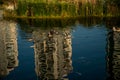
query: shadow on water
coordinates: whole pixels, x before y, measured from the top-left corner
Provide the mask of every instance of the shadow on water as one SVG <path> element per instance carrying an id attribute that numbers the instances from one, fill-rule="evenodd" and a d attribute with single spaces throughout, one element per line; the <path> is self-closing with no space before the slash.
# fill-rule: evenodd
<path id="1" fill-rule="evenodd" d="M 38 27 L 42 29 L 50 28 L 57 27 L 62 28 L 70 26 L 69 27 L 76 25 L 74 24 L 79 24 L 84 26 L 85 27 L 90 27 L 101 24 L 106 25 L 107 28 L 113 28 L 111 27 L 115 26 L 113 27 L 118 26 L 120 25 L 119 23 L 120 17 L 115 17 L 107 18 L 93 17 L 82 17 L 78 18 L 71 18 L 57 19 L 25 19 L 27 18 L 23 19 L 16 19 L 17 22 L 21 24 L 19 25 L 25 26 L 25 28 L 29 26 L 34 27 Z"/>
<path id="2" fill-rule="evenodd" d="M 44 29 L 59 28 L 61 29 L 66 28 L 71 28 L 72 30 L 73 26 L 81 24 L 82 25 L 84 25 L 84 27 L 90 27 L 100 24 L 104 24 L 103 19 L 103 18 L 96 17 L 92 17 L 88 18 L 81 17 L 81 18 L 76 19 L 78 18 L 72 18 L 58 19 L 17 19 L 17 21 L 20 25 L 22 29 L 27 30 L 31 29 L 30 30 L 33 28 L 34 30 L 35 28 Z"/>
<path id="3" fill-rule="evenodd" d="M 105 25 L 108 34 L 105 36 L 107 39 L 106 44 L 103 44 L 107 46 L 106 49 L 107 51 L 105 52 L 107 57 L 105 62 L 107 62 L 106 64 L 102 64 L 102 65 L 106 65 L 107 71 L 108 76 L 104 75 L 105 79 L 103 80 L 118 80 L 120 79 L 119 74 L 119 70 L 120 70 L 119 66 L 120 54 L 120 45 L 119 47 L 120 39 L 120 32 L 113 32 L 113 27 L 118 27 L 120 26 L 118 18 L 105 18 L 88 18 L 70 19 L 66 18 L 68 19 L 20 19 L 14 20 L 18 23 L 19 27 L 18 29 L 25 33 L 23 34 L 29 34 L 30 32 L 30 37 L 25 39 L 27 39 L 27 41 L 23 41 L 24 45 L 23 43 L 19 41 L 19 36 L 23 37 L 19 31 L 18 40 L 18 46 L 17 43 L 17 35 L 15 35 L 16 30 L 15 25 L 11 23 L 9 28 L 4 27 L 6 28 L 1 27 L 0 36 L 0 45 L 4 45 L 0 48 L 1 53 L 0 54 L 0 79 L 2 75 L 3 76 L 9 75 L 9 71 L 10 73 L 12 69 L 14 73 L 14 66 L 17 69 L 21 70 L 19 65 L 18 67 L 18 58 L 15 56 L 18 56 L 17 46 L 22 47 L 21 50 L 26 47 L 25 42 L 26 44 L 30 42 L 34 45 L 30 46 L 34 51 L 30 53 L 34 53 L 34 59 L 31 59 L 35 61 L 36 62 L 26 65 L 29 66 L 34 65 L 36 66 L 31 68 L 27 68 L 30 70 L 35 68 L 35 75 L 37 75 L 38 79 L 43 80 L 61 80 L 65 79 L 70 80 L 76 80 L 80 79 L 83 80 L 88 79 L 83 77 L 82 73 L 73 71 L 77 69 L 74 68 L 80 64 L 75 65 L 77 64 L 74 60 L 75 57 L 77 57 L 74 51 L 79 52 L 79 50 L 75 50 L 73 49 L 77 49 L 77 45 L 73 44 L 75 43 L 74 38 L 72 38 L 73 30 L 78 29 L 80 29 L 78 27 L 82 26 L 86 29 L 84 31 L 87 29 L 97 29 L 102 26 L 100 25 Z M 26 57 L 22 55 L 20 59 L 25 59 L 26 61 Z M 25 52 L 19 51 L 19 52 L 19 56 Z M 84 57 L 80 57 L 81 63 L 84 58 Z M 23 63 L 24 60 L 20 60 L 20 63 Z M 86 69 L 81 66 L 78 67 L 83 69 Z M 81 34 L 77 33 L 75 34 L 79 35 L 83 35 Z M 20 77 L 16 72 L 16 74 L 19 78 Z M 30 54 L 23 54 L 26 55 L 32 55 Z M 82 47 L 82 42 L 81 44 L 79 43 Z M 83 70 L 79 69 L 78 70 L 82 71 Z M 97 77 L 102 77 L 98 75 Z M 10 38 L 8 40 L 7 36 L 8 37 Z M 19 45 L 23 45 L 24 46 L 19 46 Z M 2 25 L 1 21 L 0 25 Z M 104 58 L 106 57 L 102 57 L 102 59 Z M 21 78 L 21 79 L 25 78 L 22 76 L 23 78 Z M 94 79 L 96 78 L 92 78 L 90 79 Z M 87 77 L 89 77 L 92 75 L 90 74 L 91 75 Z M 1 79 L 5 80 L 4 78 Z M 83 31 L 78 31 L 81 32 Z M 89 42 L 88 40 L 87 43 Z M 33 74 L 28 74 L 31 75 Z"/>

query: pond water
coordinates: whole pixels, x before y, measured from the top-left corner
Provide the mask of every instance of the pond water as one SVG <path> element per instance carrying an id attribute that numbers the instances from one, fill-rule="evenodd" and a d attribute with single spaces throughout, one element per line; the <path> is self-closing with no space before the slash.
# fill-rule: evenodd
<path id="1" fill-rule="evenodd" d="M 119 24 L 118 19 L 78 19 L 56 20 L 29 20 L 23 19 L 25 20 L 1 20 L 0 23 L 0 49 L 1 53 L 0 54 L 0 80 L 119 80 L 120 78 L 120 61 L 119 63 L 120 57 L 120 32 L 113 32 L 111 28 L 115 26 L 119 27 Z"/>

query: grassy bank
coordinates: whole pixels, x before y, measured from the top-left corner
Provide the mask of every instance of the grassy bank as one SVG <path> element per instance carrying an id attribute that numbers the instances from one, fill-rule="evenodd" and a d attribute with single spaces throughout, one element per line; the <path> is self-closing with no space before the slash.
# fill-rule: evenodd
<path id="1" fill-rule="evenodd" d="M 120 16 L 119 10 L 115 10 L 115 9 L 113 10 L 111 6 L 111 10 L 107 9 L 102 2 L 99 2 L 95 4 L 87 3 L 86 4 L 78 3 L 77 4 L 75 3 L 60 2 L 57 0 L 53 0 L 50 2 L 47 1 L 49 0 L 18 0 L 17 3 L 17 9 L 14 11 L 5 11 L 4 17 L 5 15 L 5 17 L 22 18 L 41 18 L 39 19 L 44 18 L 66 18 L 70 17 L 68 18 L 75 17 L 113 17 Z"/>
<path id="2" fill-rule="evenodd" d="M 56 0 L 51 1 L 53 2 L 48 2 L 45 0 L 34 0 L 36 1 L 31 0 L 27 0 L 21 1 L 23 0 L 18 0 L 17 6 L 18 8 L 16 9 L 18 10 L 11 12 L 15 14 L 9 14 L 9 12 L 6 12 L 6 15 L 4 16 L 9 17 L 7 16 L 12 17 L 19 17 L 23 18 L 21 17 L 37 18 L 35 17 L 40 18 L 53 18 L 57 17 L 56 18 L 68 17 L 83 16 L 81 17 L 86 16 L 103 16 L 103 8 L 99 6 L 95 5 L 94 7 L 93 5 L 88 3 L 83 5 L 83 4 L 80 3 L 78 4 L 63 2 L 59 2 Z"/>
<path id="3" fill-rule="evenodd" d="M 76 12 L 76 8 L 74 4 L 60 3 L 55 3 L 57 4 L 51 3 L 47 4 L 49 3 L 29 3 L 31 2 L 27 3 L 19 2 L 18 5 L 18 9 L 16 11 L 18 16 L 29 16 L 27 15 L 31 14 L 31 16 L 39 17 L 40 16 L 52 16 L 50 17 L 55 16 L 75 16 L 76 15 L 75 10 Z"/>
<path id="4" fill-rule="evenodd" d="M 83 18 L 112 18 L 116 17 L 120 18 L 120 16 L 110 15 L 105 15 L 101 16 L 97 15 L 93 16 L 94 15 L 90 16 L 83 16 L 79 15 L 73 16 L 53 16 L 55 15 L 51 16 L 26 16 L 20 15 L 22 16 L 11 14 L 13 15 L 4 15 L 4 18 L 9 19 L 63 19 L 70 18 L 68 19 L 72 18 L 70 19 Z"/>

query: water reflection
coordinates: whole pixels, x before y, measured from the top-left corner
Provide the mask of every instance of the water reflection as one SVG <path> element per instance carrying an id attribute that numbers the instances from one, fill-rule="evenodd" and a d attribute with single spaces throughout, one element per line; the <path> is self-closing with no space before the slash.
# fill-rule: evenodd
<path id="1" fill-rule="evenodd" d="M 67 75 L 71 72 L 72 68 L 72 59 L 71 61 L 72 54 L 71 39 L 71 35 L 70 31 L 72 30 L 69 29 L 65 29 L 61 30 L 57 29 L 47 30 L 42 30 L 38 29 L 40 30 L 33 31 L 34 48 L 35 56 L 35 66 L 36 74 L 43 80 L 59 80 L 67 78 Z"/>
<path id="2" fill-rule="evenodd" d="M 90 74 L 89 75 L 83 73 L 83 76 L 81 74 L 82 68 L 84 71 L 87 70 L 89 74 L 89 69 L 83 68 L 81 64 L 80 66 L 80 63 L 76 64 L 74 60 L 74 63 L 72 63 L 72 58 L 71 60 L 72 54 L 72 47 L 74 48 L 76 53 L 74 53 L 74 55 L 78 52 L 80 53 L 76 56 L 73 57 L 80 57 L 78 56 L 85 52 L 85 51 L 84 51 L 80 49 L 82 48 L 77 48 L 77 47 L 85 45 L 87 43 L 87 45 L 89 44 L 88 42 L 90 42 L 91 38 L 89 36 L 86 40 L 86 37 L 84 41 L 88 41 L 84 44 L 79 44 L 79 42 L 80 42 L 78 38 L 77 39 L 76 41 L 78 44 L 71 46 L 72 45 L 71 40 L 71 28 L 75 29 L 77 25 L 78 26 L 82 24 L 85 30 L 81 31 L 81 30 L 77 33 L 77 36 L 81 35 L 82 38 L 83 38 L 82 36 L 86 36 L 87 33 L 88 35 L 87 30 L 89 33 L 89 28 L 87 27 L 91 27 L 92 25 L 92 30 L 94 30 L 93 25 L 97 25 L 98 23 L 100 24 L 102 19 L 96 20 L 98 18 L 94 19 L 90 18 L 90 19 L 85 18 L 79 19 L 77 21 L 73 19 L 66 19 L 64 20 L 56 19 L 34 20 L 19 20 L 21 27 L 21 29 L 28 33 L 32 33 L 32 38 L 34 42 L 34 46 L 35 64 L 35 70 L 38 77 L 42 80 L 60 80 L 64 79 L 71 80 L 76 80 L 78 79 L 85 80 L 82 78 L 86 75 L 90 78 L 92 79 L 90 76 L 94 77 Z M 87 29 L 86 34 L 82 35 L 79 32 L 83 32 Z M 91 70 L 91 72 L 96 65 L 90 64 L 92 65 Z M 100 47 L 96 46 L 100 44 L 96 43 L 94 44 L 97 45 L 94 47 L 102 48 Z M 95 52 L 96 50 L 92 49 L 94 51 L 93 53 L 97 53 L 99 52 Z M 82 61 L 80 60 L 74 59 L 78 62 Z M 103 79 L 104 73 L 100 79 Z M 89 48 L 86 46 L 88 48 L 86 51 L 89 50 L 92 48 Z M 70 27 L 69 25 L 73 25 L 74 27 Z M 99 28 L 96 28 L 95 33 L 96 31 Z M 74 68 L 72 68 L 72 65 L 74 65 Z M 98 69 L 98 67 L 95 67 L 95 69 Z M 94 26 L 97 27 L 102 27 L 100 26 Z M 100 50 L 103 54 L 104 56 L 104 53 Z M 87 53 L 88 56 L 90 52 Z M 99 75 L 95 77 L 100 77 Z M 83 41 L 83 40 L 81 38 L 80 40 Z M 76 22 L 76 26 L 75 25 L 75 21 Z M 94 33 L 90 35 L 90 36 L 94 34 Z M 96 34 L 99 35 L 100 33 Z M 82 65 L 85 67 L 87 66 Z M 104 69 L 99 68 L 102 70 Z M 94 38 L 93 35 L 92 38 Z M 102 59 L 101 57 L 101 56 L 99 57 Z M 105 65 L 102 63 L 101 63 L 101 64 Z M 99 72 L 102 73 L 102 72 L 103 71 Z M 102 38 L 104 37 L 99 37 Z M 100 40 L 103 42 L 101 39 Z M 87 80 L 86 77 L 85 79 Z M 102 49 L 104 49 L 103 47 Z M 105 60 L 101 60 L 103 61 Z M 78 67 L 79 65 L 79 69 Z M 93 72 L 92 74 L 94 74 Z M 69 27 L 66 27 L 67 26 Z M 79 71 L 76 71 L 77 70 Z"/>
<path id="3" fill-rule="evenodd" d="M 7 21 L 1 20 L 0 23 L 0 52 L 1 50 L 0 55 L 0 77 L 3 76 L 4 76 L 8 75 L 10 71 L 14 70 L 14 68 L 18 66 L 18 60 L 17 56 L 18 58 L 18 54 L 17 39 L 17 30 L 16 23 L 11 21 Z"/>
<path id="4" fill-rule="evenodd" d="M 33 79 L 31 80 L 36 80 L 36 78 L 40 78 L 37 80 L 63 80 L 61 79 L 70 80 L 90 80 L 88 79 L 97 80 L 106 80 L 106 78 L 109 80 L 118 80 L 120 79 L 119 75 L 120 71 L 119 62 L 120 56 L 120 32 L 119 32 L 111 30 L 112 28 L 113 26 L 117 26 L 118 25 L 117 21 L 116 21 L 112 23 L 114 19 L 109 19 L 113 20 L 111 22 L 107 18 L 105 21 L 101 19 L 98 20 L 98 18 L 94 19 L 90 18 L 91 19 L 86 19 L 80 18 L 82 19 L 77 19 L 77 21 L 74 19 L 62 19 L 64 20 L 58 19 L 51 19 L 41 20 L 43 19 L 37 20 L 32 19 L 26 20 L 17 20 L 20 25 L 18 29 L 18 38 L 17 37 L 17 26 L 15 22 L 9 21 L 0 21 L 0 29 L 0 52 L 1 50 L 0 57 L 0 78 L 1 76 L 6 76 L 4 79 L 3 80 L 9 79 L 13 79 L 20 80 L 24 79 L 27 80 Z M 19 47 L 19 59 L 20 63 L 18 67 L 18 56 L 17 39 L 18 39 Z M 107 68 L 110 77 L 106 76 L 106 68 L 105 70 L 106 65 L 105 61 L 107 61 Z M 106 42 L 107 44 L 107 60 L 104 60 L 106 51 L 105 50 Z M 12 70 L 16 74 L 10 74 L 8 73 Z M 12 69 L 16 67 L 17 67 L 16 71 Z M 103 22 L 105 23 L 106 21 L 106 28 Z M 71 38 L 72 34 L 74 38 Z M 107 42 L 105 41 L 107 36 Z M 106 32 L 108 34 L 106 37 Z M 26 75 L 24 75 L 28 73 L 30 74 Z M 5 75 L 7 75 L 9 74 L 9 78 L 8 76 Z M 106 30 L 110 30 L 110 32 Z M 35 59 L 33 57 L 34 55 Z"/>
<path id="5" fill-rule="evenodd" d="M 113 30 L 108 33 L 108 45 L 107 50 L 108 48 L 107 55 L 107 64 L 109 76 L 108 80 L 120 80 L 120 31 L 116 30 L 115 31 L 115 27 L 113 27 Z"/>

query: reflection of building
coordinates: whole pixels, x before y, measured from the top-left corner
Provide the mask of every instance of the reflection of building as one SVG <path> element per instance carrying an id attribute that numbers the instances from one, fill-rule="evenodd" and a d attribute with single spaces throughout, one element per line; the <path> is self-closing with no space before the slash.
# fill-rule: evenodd
<path id="1" fill-rule="evenodd" d="M 115 32 L 110 32 L 108 35 L 108 44 L 107 51 L 108 49 L 107 53 L 108 51 L 107 56 L 107 65 L 109 76 L 108 80 L 120 80 L 120 32 L 114 31 Z"/>
<path id="2" fill-rule="evenodd" d="M 51 31 L 47 30 L 49 31 L 45 30 L 47 31 L 39 31 L 33 32 L 34 47 L 35 55 L 35 64 L 36 68 L 35 69 L 38 76 L 43 80 L 61 80 L 65 79 L 64 77 L 68 75 L 72 69 L 72 63 L 71 58 L 72 54 L 71 41 L 71 36 L 69 31 L 49 30 Z"/>
<path id="3" fill-rule="evenodd" d="M 5 76 L 10 73 L 8 72 L 12 70 L 14 69 L 14 67 L 18 66 L 18 62 L 17 55 L 18 57 L 17 44 L 17 36 L 16 27 L 16 23 L 12 22 L 2 21 L 0 23 L 1 27 L 0 25 L 0 52 L 1 50 L 0 57 L 0 76 Z"/>

